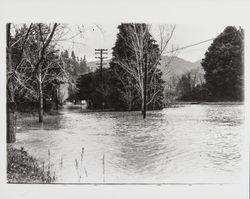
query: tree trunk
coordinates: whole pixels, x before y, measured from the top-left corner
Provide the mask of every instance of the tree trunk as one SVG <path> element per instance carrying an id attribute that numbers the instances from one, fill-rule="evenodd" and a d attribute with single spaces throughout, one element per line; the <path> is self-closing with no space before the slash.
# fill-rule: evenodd
<path id="1" fill-rule="evenodd" d="M 58 112 L 59 108 L 59 90 L 58 92 L 59 88 L 59 85 L 56 85 L 56 89 L 55 98 L 56 109 Z"/>
<path id="2" fill-rule="evenodd" d="M 38 87 L 39 91 L 38 89 L 39 95 L 39 123 L 43 123 L 43 95 L 42 84 L 41 69 L 40 67 L 38 70 Z"/>
<path id="3" fill-rule="evenodd" d="M 9 102 L 7 105 L 7 143 L 12 143 L 16 141 L 16 137 L 15 126 L 16 125 L 15 122 L 15 106 L 14 102 Z"/>
<path id="4" fill-rule="evenodd" d="M 147 102 L 147 64 L 145 65 L 144 78 L 144 91 L 143 96 L 144 94 L 143 101 L 143 119 L 147 118 L 146 117 L 146 110 L 147 104 L 146 106 Z"/>
<path id="5" fill-rule="evenodd" d="M 13 79 L 13 75 L 12 60 L 11 53 L 12 55 L 10 44 L 10 28 L 11 24 L 9 22 L 6 27 L 6 31 L 7 47 L 7 61 L 6 59 L 7 63 L 7 143 L 12 143 L 16 141 L 15 122 L 15 107 L 14 96 Z"/>
<path id="6" fill-rule="evenodd" d="M 132 88 L 130 80 L 129 83 L 129 111 L 132 111 Z"/>
<path id="7" fill-rule="evenodd" d="M 132 111 L 132 98 L 131 93 L 129 96 L 128 109 L 130 111 Z"/>
<path id="8" fill-rule="evenodd" d="M 141 106 L 141 113 L 143 116 L 144 112 L 144 97 L 142 97 Z"/>

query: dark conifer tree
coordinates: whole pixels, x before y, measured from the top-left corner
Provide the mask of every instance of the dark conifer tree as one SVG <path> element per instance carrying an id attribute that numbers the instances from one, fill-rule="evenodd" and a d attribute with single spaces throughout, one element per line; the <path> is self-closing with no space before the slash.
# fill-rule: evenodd
<path id="1" fill-rule="evenodd" d="M 132 24 L 122 24 L 118 27 L 119 31 L 115 45 L 113 48 L 113 57 L 110 63 L 111 68 L 115 76 L 116 80 L 116 88 L 115 92 L 118 92 L 114 95 L 118 100 L 115 101 L 121 106 L 125 106 L 129 110 L 141 110 L 141 99 L 140 95 L 136 86 L 138 86 L 135 78 L 126 69 L 116 62 L 117 58 L 127 60 L 125 61 L 134 62 L 134 53 L 131 49 L 127 41 L 123 38 L 129 38 L 131 33 L 129 31 L 129 27 Z M 149 39 L 146 41 L 148 42 L 144 50 L 145 52 L 144 63 L 148 62 L 148 74 L 147 87 L 148 109 L 161 109 L 163 106 L 163 87 L 162 72 L 157 67 L 160 63 L 155 60 L 159 60 L 159 48 L 155 41 L 149 33 L 147 33 Z M 141 27 L 146 27 L 146 24 L 136 24 L 137 30 L 139 32 Z M 147 61 L 146 56 L 148 56 L 148 60 Z M 156 90 L 160 92 L 155 93 Z"/>
<path id="2" fill-rule="evenodd" d="M 225 27 L 225 29 L 213 42 L 206 52 L 205 57 L 202 61 L 201 65 L 204 67 L 205 73 L 206 85 L 211 95 L 211 98 L 215 100 L 243 100 L 243 83 L 244 79 L 243 70 L 243 56 L 244 50 L 243 41 L 244 41 L 242 29 L 238 29 L 232 26 Z"/>
<path id="3" fill-rule="evenodd" d="M 71 53 L 71 58 L 75 61 L 76 60 L 76 56 L 73 50 Z"/>

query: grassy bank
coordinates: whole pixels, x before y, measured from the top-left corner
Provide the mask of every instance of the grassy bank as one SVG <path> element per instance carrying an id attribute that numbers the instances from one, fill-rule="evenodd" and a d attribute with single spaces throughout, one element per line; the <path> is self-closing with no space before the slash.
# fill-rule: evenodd
<path id="1" fill-rule="evenodd" d="M 29 155 L 23 148 L 19 149 L 16 149 L 10 146 L 8 146 L 7 151 L 7 182 L 10 183 L 51 183 L 55 181 L 55 176 L 52 176 L 50 171 L 45 171 L 44 168 L 39 167 L 37 160 Z"/>

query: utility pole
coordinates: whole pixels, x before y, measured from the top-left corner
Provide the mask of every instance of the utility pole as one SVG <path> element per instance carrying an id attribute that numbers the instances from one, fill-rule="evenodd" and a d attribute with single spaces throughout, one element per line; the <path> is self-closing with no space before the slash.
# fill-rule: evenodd
<path id="1" fill-rule="evenodd" d="M 103 57 L 103 55 L 107 55 L 108 54 L 107 50 L 108 52 L 108 49 L 104 49 L 100 48 L 102 49 L 95 49 L 95 54 L 100 56 L 94 58 L 99 59 L 100 59 L 100 63 L 97 63 L 97 64 L 100 68 L 101 78 L 101 82 L 102 86 L 101 84 L 102 100 L 102 112 L 104 109 L 105 104 L 104 99 L 104 94 L 103 79 L 103 65 L 106 65 L 106 63 L 103 63 L 103 59 L 107 59 L 107 57 Z"/>

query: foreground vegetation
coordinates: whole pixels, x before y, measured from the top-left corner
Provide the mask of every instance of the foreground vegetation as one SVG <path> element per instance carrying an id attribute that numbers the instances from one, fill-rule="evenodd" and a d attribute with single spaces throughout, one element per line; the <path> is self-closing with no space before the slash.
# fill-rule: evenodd
<path id="1" fill-rule="evenodd" d="M 7 151 L 7 179 L 8 183 L 51 183 L 55 181 L 55 175 L 52 176 L 50 170 L 46 171 L 45 170 L 43 166 L 43 168 L 39 167 L 37 160 L 29 155 L 24 149 L 25 148 L 17 149 L 16 149 L 10 146 L 8 146 Z"/>

